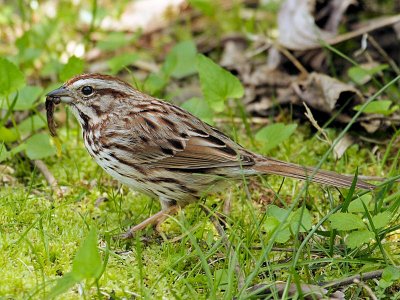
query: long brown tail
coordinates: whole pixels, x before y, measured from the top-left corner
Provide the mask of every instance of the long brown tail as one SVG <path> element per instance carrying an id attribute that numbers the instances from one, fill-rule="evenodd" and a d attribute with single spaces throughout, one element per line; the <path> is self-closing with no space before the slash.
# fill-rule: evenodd
<path id="1" fill-rule="evenodd" d="M 310 167 L 306 167 L 269 158 L 260 157 L 257 161 L 255 166 L 252 168 L 262 174 L 272 174 L 284 176 L 303 180 L 307 180 L 318 183 L 338 187 L 344 187 L 348 188 L 352 185 L 353 177 L 345 175 L 343 175 L 333 172 L 321 170 L 315 171 L 317 169 Z M 361 180 L 357 180 L 356 187 L 361 189 L 372 190 L 377 186 Z"/>

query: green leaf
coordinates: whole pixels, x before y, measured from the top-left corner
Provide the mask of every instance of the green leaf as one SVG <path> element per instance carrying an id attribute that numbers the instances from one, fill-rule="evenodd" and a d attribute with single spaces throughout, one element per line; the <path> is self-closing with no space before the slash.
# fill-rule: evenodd
<path id="1" fill-rule="evenodd" d="M 275 231 L 281 223 L 281 221 L 277 218 L 273 216 L 268 216 L 265 220 L 263 224 L 264 231 L 265 230 L 268 234 L 270 238 L 273 235 Z M 290 231 L 287 224 L 285 224 L 280 230 L 277 234 L 275 238 L 275 241 L 279 243 L 285 243 L 290 239 L 291 235 Z"/>
<path id="2" fill-rule="evenodd" d="M 384 289 L 392 285 L 392 284 L 400 279 L 400 268 L 392 266 L 386 266 L 383 272 L 381 280 L 379 282 L 379 286 Z"/>
<path id="3" fill-rule="evenodd" d="M 26 153 L 29 158 L 33 160 L 36 159 L 41 159 L 56 154 L 56 150 L 53 145 L 50 144 L 50 140 L 48 135 L 46 134 L 35 134 L 26 141 Z"/>
<path id="4" fill-rule="evenodd" d="M 179 79 L 183 78 L 196 73 L 196 67 L 194 63 L 193 63 L 196 59 L 196 55 L 197 51 L 195 43 L 191 40 L 187 40 L 179 43 L 174 46 L 167 56 L 164 63 L 163 68 L 164 74 Z"/>
<path id="5" fill-rule="evenodd" d="M 349 69 L 348 72 L 349 77 L 356 83 L 360 85 L 364 84 L 370 80 L 373 75 L 382 71 L 388 68 L 388 65 L 384 64 L 369 68 L 367 68 L 358 66 L 354 66 Z"/>
<path id="6" fill-rule="evenodd" d="M 350 213 L 345 213 L 339 212 L 330 216 L 329 220 L 331 223 L 332 228 L 335 229 L 343 231 L 358 229 L 364 229 L 365 225 L 362 219 L 357 215 Z"/>
<path id="7" fill-rule="evenodd" d="M 201 54 L 197 54 L 196 59 L 196 66 L 199 73 L 201 88 L 205 99 L 213 110 L 219 112 L 223 111 L 225 107 L 224 105 L 226 100 L 230 98 L 239 98 L 243 96 L 244 92 L 243 87 L 238 78 L 215 63 L 212 60 Z"/>
<path id="8" fill-rule="evenodd" d="M 139 55 L 135 53 L 125 53 L 114 57 L 107 62 L 112 74 L 116 74 L 117 73 L 124 68 L 134 63 L 139 57 Z"/>
<path id="9" fill-rule="evenodd" d="M 83 60 L 75 56 L 71 56 L 68 61 L 66 65 L 64 65 L 64 66 L 60 72 L 60 80 L 62 81 L 66 81 L 69 79 L 74 76 L 82 73 L 84 69 L 84 64 Z"/>
<path id="10" fill-rule="evenodd" d="M 14 147 L 9 151 L 10 155 L 14 155 L 22 151 L 25 151 L 26 149 L 26 143 L 24 142 Z"/>
<path id="11" fill-rule="evenodd" d="M 61 61 L 54 59 L 52 59 L 46 63 L 41 69 L 40 71 L 40 75 L 43 77 L 49 77 L 51 76 L 59 73 L 63 66 L 60 62 Z"/>
<path id="12" fill-rule="evenodd" d="M 365 194 L 351 202 L 349 205 L 348 210 L 348 212 L 361 212 L 361 213 L 365 212 L 365 207 L 364 209 L 363 202 L 368 209 L 368 211 L 370 211 L 374 210 L 374 205 L 372 201 L 372 196 L 369 194 Z"/>
<path id="13" fill-rule="evenodd" d="M 265 220 L 263 224 L 263 229 L 268 233 L 273 233 L 273 232 L 277 227 L 280 223 L 280 222 L 276 217 L 272 216 L 268 216 Z"/>
<path id="14" fill-rule="evenodd" d="M 100 255 L 97 248 L 97 232 L 95 229 L 91 229 L 88 235 L 78 250 L 75 257 L 73 261 L 72 273 L 75 279 L 79 281 L 83 279 L 98 279 L 98 277 L 101 273 L 102 269 L 102 263 Z"/>
<path id="15" fill-rule="evenodd" d="M 14 92 L 15 92 L 25 84 L 25 79 L 23 73 L 19 70 L 17 66 L 8 60 L 0 57 L 0 95 L 7 96 Z"/>
<path id="16" fill-rule="evenodd" d="M 10 152 L 8 152 L 3 142 L 2 144 L 1 142 L 0 147 L 0 162 L 1 162 L 9 158 L 10 156 Z"/>
<path id="17" fill-rule="evenodd" d="M 45 116 L 41 116 L 37 114 L 36 114 L 31 117 L 28 118 L 21 122 L 18 126 L 18 130 L 19 132 L 22 136 L 31 134 L 31 133 L 47 126 Z"/>
<path id="18" fill-rule="evenodd" d="M 5 127 L 0 127 L 0 143 L 3 142 L 13 142 L 17 140 L 18 140 L 18 134 L 15 132 L 16 131 Z"/>
<path id="19" fill-rule="evenodd" d="M 72 273 L 68 273 L 63 276 L 63 277 L 58 279 L 56 285 L 52 288 L 47 296 L 47 299 L 52 299 L 64 293 L 74 286 L 74 285 L 78 283 L 79 281 L 75 279 Z"/>
<path id="20" fill-rule="evenodd" d="M 136 40 L 139 35 L 135 35 L 132 37 L 128 36 L 124 33 L 120 32 L 112 32 L 106 36 L 97 43 L 97 47 L 102 50 L 109 51 L 118 49 L 123 47 L 129 44 L 133 41 Z"/>
<path id="21" fill-rule="evenodd" d="M 348 75 L 352 81 L 358 84 L 362 84 L 365 83 L 370 80 L 371 77 L 368 71 L 358 66 L 353 66 L 355 67 L 351 67 L 348 71 Z"/>
<path id="22" fill-rule="evenodd" d="M 292 124 L 286 125 L 282 123 L 276 123 L 267 126 L 258 131 L 255 136 L 255 139 L 263 143 L 262 149 L 265 151 L 268 151 L 274 148 L 290 137 L 295 131 L 297 127 L 297 124 Z"/>
<path id="23" fill-rule="evenodd" d="M 297 230 L 300 232 L 306 232 L 311 229 L 312 225 L 312 219 L 310 214 L 308 210 L 304 208 L 304 210 L 300 208 L 292 213 L 288 219 L 288 223 L 290 224 L 292 232 L 297 232 Z M 299 223 L 301 219 L 301 224 L 299 227 Z"/>
<path id="24" fill-rule="evenodd" d="M 168 82 L 165 79 L 165 78 L 157 74 L 153 73 L 151 73 L 146 79 L 144 86 L 144 90 L 148 93 L 154 96 L 155 95 L 161 91 L 166 86 Z"/>
<path id="25" fill-rule="evenodd" d="M 393 102 L 389 100 L 377 100 L 371 102 L 367 105 L 363 111 L 365 113 L 379 114 L 388 115 L 392 114 L 394 112 L 399 109 L 399 105 L 394 105 L 391 109 L 391 106 Z M 353 109 L 357 111 L 361 110 L 362 105 L 356 105 Z"/>
<path id="26" fill-rule="evenodd" d="M 367 230 L 356 230 L 358 231 L 351 232 L 348 236 L 346 240 L 346 242 L 347 246 L 353 249 L 363 245 L 363 244 L 368 243 L 375 237 L 373 232 L 371 232 Z"/>
<path id="27" fill-rule="evenodd" d="M 204 15 L 210 16 L 214 15 L 219 6 L 218 7 L 218 2 L 211 0 L 189 0 L 190 5 L 201 11 Z"/>
<path id="28" fill-rule="evenodd" d="M 371 218 L 375 228 L 380 228 L 384 227 L 390 222 L 392 214 L 390 211 L 385 211 L 381 213 L 379 213 Z"/>
<path id="29" fill-rule="evenodd" d="M 18 91 L 18 96 L 14 108 L 13 106 L 13 110 L 27 110 L 32 108 L 36 106 L 35 102 L 39 97 L 43 91 L 42 87 L 36 86 L 25 86 Z M 11 97 L 15 97 L 15 94 L 12 94 Z"/>
<path id="30" fill-rule="evenodd" d="M 188 100 L 181 105 L 181 107 L 188 111 L 199 118 L 203 121 L 207 123 L 212 125 L 213 123 L 213 117 L 214 113 L 213 112 L 205 100 L 201 98 L 197 98 L 195 97 Z"/>
<path id="31" fill-rule="evenodd" d="M 279 220 L 279 222 L 283 222 L 288 212 L 287 210 L 279 207 L 275 205 L 270 205 L 267 210 L 266 214 L 268 215 L 266 216 L 273 216 Z"/>

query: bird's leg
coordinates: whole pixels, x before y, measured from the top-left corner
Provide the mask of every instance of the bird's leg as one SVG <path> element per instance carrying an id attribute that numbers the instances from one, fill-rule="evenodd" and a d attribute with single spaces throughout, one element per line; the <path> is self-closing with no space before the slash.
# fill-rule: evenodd
<path id="1" fill-rule="evenodd" d="M 168 213 L 165 213 L 161 216 L 160 217 L 155 224 L 155 230 L 159 233 L 161 233 L 161 226 L 167 218 L 174 214 L 178 212 L 179 208 L 179 206 L 173 206 L 168 209 Z"/>
<path id="2" fill-rule="evenodd" d="M 165 221 L 168 217 L 169 215 L 174 214 L 180 209 L 179 205 L 171 205 L 171 206 L 164 208 L 164 206 L 162 210 L 155 214 L 138 224 L 130 228 L 126 233 L 121 235 L 122 240 L 123 239 L 128 239 L 133 237 L 135 232 L 139 231 L 145 228 L 150 225 L 156 225 L 156 230 L 158 231 L 160 224 Z"/>

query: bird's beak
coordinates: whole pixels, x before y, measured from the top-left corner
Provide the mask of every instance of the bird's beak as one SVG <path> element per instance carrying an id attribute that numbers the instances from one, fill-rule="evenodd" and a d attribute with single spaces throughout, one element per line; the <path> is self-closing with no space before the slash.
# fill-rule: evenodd
<path id="1" fill-rule="evenodd" d="M 61 87 L 50 92 L 46 95 L 46 100 L 55 102 L 57 104 L 61 102 L 67 103 L 71 103 L 73 99 L 69 90 L 62 86 L 63 87 Z"/>

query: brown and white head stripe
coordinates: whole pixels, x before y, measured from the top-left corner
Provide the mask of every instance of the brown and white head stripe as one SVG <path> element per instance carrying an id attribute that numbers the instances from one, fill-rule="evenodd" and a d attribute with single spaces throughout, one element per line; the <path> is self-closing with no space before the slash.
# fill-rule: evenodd
<path id="1" fill-rule="evenodd" d="M 148 98 L 148 96 L 140 92 L 124 81 L 108 75 L 96 74 L 84 74 L 72 78 L 59 88 L 47 94 L 46 103 L 48 114 L 52 122 L 52 113 L 48 112 L 54 110 L 54 104 L 61 102 L 68 104 L 71 108 L 73 113 L 83 127 L 87 125 L 88 121 L 94 123 L 98 122 L 109 113 L 113 111 L 114 107 L 125 101 L 129 101 L 142 100 Z"/>

